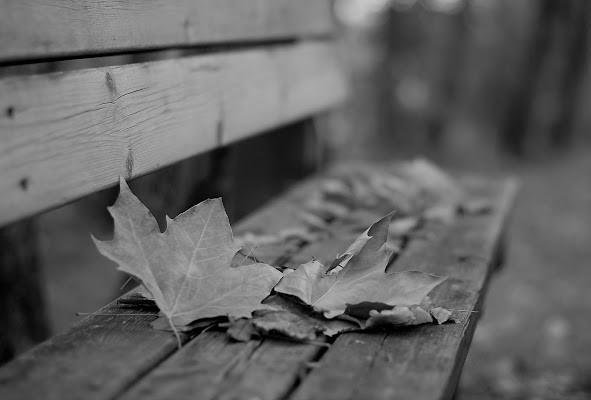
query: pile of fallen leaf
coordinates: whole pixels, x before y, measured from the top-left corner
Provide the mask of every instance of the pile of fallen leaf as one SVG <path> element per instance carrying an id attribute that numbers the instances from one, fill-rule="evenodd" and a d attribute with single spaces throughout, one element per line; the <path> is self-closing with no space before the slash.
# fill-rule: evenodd
<path id="1" fill-rule="evenodd" d="M 332 336 L 340 332 L 394 326 L 447 322 L 451 314 L 447 309 L 431 306 L 427 294 L 446 278 L 417 271 L 387 273 L 387 267 L 395 253 L 400 251 L 405 237 L 426 219 L 451 220 L 462 207 L 462 192 L 451 178 L 427 162 L 419 160 L 386 168 L 370 168 L 363 166 L 345 171 L 336 170 L 319 184 L 317 189 L 303 203 L 305 211 L 301 215 L 303 226 L 273 235 L 247 234 L 235 240 L 221 199 L 207 199 L 173 219 L 167 218 L 167 228 L 162 234 L 150 211 L 132 193 L 121 177 L 119 198 L 109 210 L 114 219 L 115 232 L 113 241 L 94 241 L 100 253 L 117 263 L 120 269 L 140 281 L 160 310 L 160 317 L 151 324 L 154 328 L 172 330 L 179 337 L 178 332 L 214 325 L 225 327 L 235 340 L 249 340 L 252 336 L 281 335 L 300 340 L 314 340 L 319 335 Z M 302 263 L 294 269 L 269 265 L 254 255 L 253 249 L 298 239 L 299 243 L 309 243 L 334 230 L 335 220 L 347 227 L 370 226 L 340 255 L 325 265 L 315 259 Z M 242 262 L 237 263 L 237 254 L 242 254 Z"/>

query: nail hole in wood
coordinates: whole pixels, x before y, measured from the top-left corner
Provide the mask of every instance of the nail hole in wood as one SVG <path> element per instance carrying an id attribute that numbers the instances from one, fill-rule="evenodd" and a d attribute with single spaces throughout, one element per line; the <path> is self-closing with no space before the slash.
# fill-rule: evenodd
<path id="1" fill-rule="evenodd" d="M 22 190 L 26 191 L 28 189 L 29 185 L 29 179 L 25 177 L 26 178 L 22 178 L 19 182 L 19 186 L 20 186 Z"/>

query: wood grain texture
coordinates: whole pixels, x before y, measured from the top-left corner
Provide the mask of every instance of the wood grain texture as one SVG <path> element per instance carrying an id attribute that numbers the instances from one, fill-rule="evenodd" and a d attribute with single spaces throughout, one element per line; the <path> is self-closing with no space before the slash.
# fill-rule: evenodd
<path id="1" fill-rule="evenodd" d="M 0 0 L 0 61 L 104 54 L 172 47 L 180 47 L 205 44 L 218 44 L 227 42 L 261 41 L 328 35 L 334 29 L 329 1 L 311 0 L 175 0 L 126 1 L 114 0 Z"/>
<path id="2" fill-rule="evenodd" d="M 335 105 L 345 97 L 346 85 L 330 43 L 313 42 L 255 50 L 215 54 L 113 67 L 97 68 L 69 72 L 0 79 L 0 199 L 0 225 L 73 200 L 116 183 L 120 175 L 130 179 L 192 155 L 206 151 L 313 114 Z"/>
<path id="3" fill-rule="evenodd" d="M 139 399 L 161 400 L 172 399 L 258 399 L 262 400 L 279 399 L 286 395 L 305 370 L 306 363 L 314 358 L 323 348 L 319 346 L 272 339 L 254 340 L 247 342 L 235 342 L 224 332 L 207 331 L 201 334 L 182 349 L 148 374 L 135 386 L 121 397 L 126 400 Z"/>
<path id="4" fill-rule="evenodd" d="M 175 339 L 170 333 L 152 329 L 149 324 L 155 317 L 156 309 L 149 310 L 122 308 L 114 302 L 100 310 L 99 314 L 135 314 L 130 316 L 114 315 L 98 315 L 88 317 L 63 334 L 58 335 L 0 368 L 0 399 L 107 399 L 116 395 L 176 349 Z"/>
<path id="5" fill-rule="evenodd" d="M 341 335 L 322 358 L 319 367 L 303 381 L 291 398 L 295 400 L 312 398 L 339 399 L 449 399 L 453 396 L 474 331 L 495 259 L 494 252 L 500 239 L 502 229 L 515 193 L 515 185 L 512 181 L 494 185 L 480 185 L 479 192 L 488 194 L 493 200 L 494 212 L 488 215 L 463 217 L 431 240 L 421 240 L 412 252 L 394 263 L 391 272 L 405 270 L 411 265 L 421 265 L 421 270 L 450 278 L 431 292 L 432 303 L 454 310 L 472 310 L 476 313 L 453 313 L 459 324 L 427 325 L 399 329 L 393 332 L 357 333 Z"/>
<path id="6" fill-rule="evenodd" d="M 225 333 L 209 331 L 201 334 L 182 349 L 157 367 L 126 393 L 122 398 L 126 400 L 139 399 L 233 399 L 254 399 L 267 400 L 283 398 L 291 389 L 306 370 L 306 364 L 315 359 L 325 348 L 315 344 L 297 343 L 269 338 L 242 343 L 233 342 Z M 308 197 L 317 186 L 318 178 L 311 178 L 300 183 L 246 218 L 234 229 L 236 236 L 249 232 L 265 234 L 276 234 L 282 229 L 303 225 L 299 215 L 303 203 L 300 199 Z M 280 246 L 266 252 L 268 262 L 275 265 L 284 257 L 285 250 Z"/>
<path id="7" fill-rule="evenodd" d="M 176 341 L 171 333 L 152 329 L 149 324 L 154 318 L 155 309 L 124 308 L 113 302 L 96 313 L 103 314 L 143 314 L 147 316 L 89 316 L 64 334 L 58 335 L 0 368 L 0 399 L 107 399 L 114 398 L 166 358 L 176 351 Z M 258 344 L 237 343 L 230 345 L 227 335 L 216 332 L 205 332 L 195 339 L 172 359 L 173 368 L 167 368 L 155 375 L 153 382 L 163 385 L 156 388 L 150 387 L 155 397 L 169 393 L 167 381 L 175 382 L 190 373 L 195 374 L 195 379 L 203 378 L 203 382 L 210 382 L 207 390 L 217 391 L 228 371 L 235 366 L 237 360 L 250 358 Z M 235 226 L 234 232 L 266 232 L 265 227 L 293 226 L 299 222 L 296 215 L 284 212 L 293 206 L 293 197 L 313 188 L 305 182 L 268 204 Z M 193 366 L 189 370 L 179 367 L 179 363 Z M 123 297 L 136 296 L 136 289 Z M 200 364 L 194 365 L 193 358 L 200 359 Z M 184 334 L 181 339 L 186 342 L 187 338 Z M 201 387 L 204 396 L 208 393 Z M 282 255 L 277 250 L 277 258 Z M 143 386 L 138 389 L 143 393 Z"/>
<path id="8" fill-rule="evenodd" d="M 380 399 L 393 398 L 438 399 L 452 397 L 479 314 L 456 314 L 459 324 L 419 326 L 390 332 L 344 334 L 322 355 L 324 348 L 316 345 L 266 339 L 240 343 L 231 342 L 224 333 L 213 331 L 203 332 L 176 353 L 172 334 L 148 329 L 147 324 L 152 317 L 90 317 L 67 334 L 53 338 L 0 370 L 0 397 L 5 398 L 82 398 L 103 399 L 117 397 L 124 392 L 124 399 L 212 398 L 221 399 L 310 399 Z M 419 264 L 423 270 L 451 277 L 432 292 L 433 303 L 453 309 L 480 310 L 494 255 L 514 192 L 513 183 L 479 185 L 480 195 L 491 196 L 495 210 L 489 215 L 461 217 L 455 224 L 438 228 L 433 235 L 416 237 L 391 267 L 395 271 Z M 301 224 L 297 212 L 286 212 L 290 207 L 297 211 L 317 181 L 311 179 L 283 195 L 237 226 L 236 232 L 262 232 Z M 306 375 L 308 362 L 320 358 L 319 364 Z M 334 240 L 325 249 L 331 253 L 338 247 Z M 105 312 L 119 313 L 121 309 L 115 306 Z"/>
<path id="9" fill-rule="evenodd" d="M 265 339 L 261 342 L 233 343 L 227 340 L 226 346 L 216 346 L 191 343 L 147 375 L 123 397 L 127 400 L 140 399 L 195 398 L 204 399 L 289 399 L 294 386 L 297 399 L 326 398 L 389 398 L 401 384 L 405 393 L 399 398 L 413 398 L 417 391 L 412 381 L 425 379 L 431 383 L 429 395 L 418 398 L 436 398 L 450 388 L 452 395 L 472 336 L 476 318 L 471 318 L 466 328 L 458 325 L 450 337 L 449 325 L 431 327 L 434 331 L 423 332 L 408 330 L 409 342 L 401 345 L 400 356 L 404 363 L 411 364 L 403 371 L 397 371 L 401 377 L 396 384 L 389 386 L 391 368 L 383 367 L 378 381 L 365 382 L 379 356 L 390 360 L 390 342 L 394 341 L 394 348 L 398 346 L 398 336 L 383 333 L 342 335 L 321 360 L 321 367 L 312 371 L 305 379 L 306 364 L 322 355 L 323 347 Z M 442 225 L 426 226 L 430 234 L 418 236 L 409 247 L 412 251 L 405 257 L 401 257 L 401 265 L 414 264 L 420 259 L 425 269 L 436 268 L 432 260 L 439 260 L 443 252 L 451 255 L 448 273 L 464 277 L 465 272 L 470 280 L 487 279 L 489 263 L 483 257 L 491 256 L 494 248 L 488 245 L 496 242 L 499 232 L 494 229 L 502 227 L 511 195 L 500 186 L 484 194 L 495 196 L 500 193 L 508 197 L 493 198 L 498 207 L 495 215 L 469 222 L 465 221 L 444 230 Z M 312 179 L 288 192 L 275 203 L 278 207 L 262 211 L 252 217 L 253 224 L 249 228 L 268 233 L 264 226 L 275 229 L 299 222 L 297 214 L 306 198 L 318 183 L 318 179 Z M 334 237 L 305 246 L 289 260 L 314 253 L 318 258 L 330 258 L 342 246 L 347 246 L 353 238 L 342 236 L 339 241 Z M 466 297 L 466 288 L 457 289 L 455 283 L 451 289 L 434 291 L 434 301 L 455 309 L 469 306 L 474 297 Z M 426 357 L 433 356 L 441 379 L 431 380 L 431 372 L 425 368 L 423 359 L 414 359 L 417 352 Z M 455 265 L 459 253 L 471 260 L 461 271 Z M 201 340 L 206 343 L 220 333 L 206 332 Z M 468 272 L 469 268 L 474 267 L 472 256 L 482 263 L 481 268 Z M 455 350 L 457 331 L 461 331 L 463 344 Z M 456 240 L 464 246 L 448 247 L 449 240 Z M 436 346 L 448 346 L 443 355 L 439 355 Z M 276 215 L 291 208 L 292 212 Z M 299 379 L 304 379 L 303 385 L 298 386 Z M 461 239 L 454 239 L 462 231 Z"/>

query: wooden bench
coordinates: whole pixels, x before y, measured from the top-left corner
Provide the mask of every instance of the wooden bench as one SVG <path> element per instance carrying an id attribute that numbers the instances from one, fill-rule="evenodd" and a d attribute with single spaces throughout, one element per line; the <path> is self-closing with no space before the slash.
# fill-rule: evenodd
<path id="1" fill-rule="evenodd" d="M 0 224 L 6 225 L 114 185 L 120 176 L 131 179 L 183 159 L 298 120 L 312 117 L 344 100 L 347 85 L 332 45 L 333 25 L 328 1 L 227 0 L 179 2 L 51 1 L 2 1 L 0 16 L 0 62 L 7 65 L 58 59 L 62 60 L 167 48 L 196 48 L 196 55 L 151 62 L 32 75 L 0 77 Z M 439 399 L 453 396 L 479 315 L 488 281 L 500 258 L 504 226 L 515 191 L 514 182 L 471 179 L 464 183 L 469 196 L 490 201 L 490 212 L 476 215 L 461 215 L 449 222 L 425 221 L 409 235 L 389 271 L 418 270 L 451 277 L 430 294 L 435 302 L 450 309 L 471 311 L 454 313 L 457 324 L 428 325 L 385 332 L 343 334 L 330 342 L 302 343 L 271 338 L 234 343 L 224 331 L 212 330 L 182 334 L 183 348 L 178 351 L 174 335 L 149 327 L 156 315 L 153 306 L 130 308 L 124 304 L 139 297 L 136 289 L 62 333 L 39 345 L 0 368 L 0 398 L 5 399 L 165 399 L 176 398 L 223 399 L 297 399 L 390 398 Z M 276 233 L 283 229 L 302 226 L 302 205 L 322 186 L 323 177 L 311 177 L 234 225 L 234 235 Z M 351 236 L 336 231 L 315 241 L 298 240 L 287 250 L 283 245 L 267 249 L 264 262 L 291 267 L 312 256 L 328 260 L 351 244 Z M 338 226 L 339 218 L 330 218 L 328 227 Z"/>

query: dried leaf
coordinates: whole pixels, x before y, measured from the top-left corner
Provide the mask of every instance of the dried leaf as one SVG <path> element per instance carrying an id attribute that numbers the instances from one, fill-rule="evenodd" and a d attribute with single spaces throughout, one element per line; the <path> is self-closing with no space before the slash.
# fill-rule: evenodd
<path id="1" fill-rule="evenodd" d="M 370 310 L 370 316 L 365 325 L 366 328 L 396 326 L 419 325 L 433 322 L 433 319 L 429 313 L 419 306 L 396 306 L 392 309 L 379 311 L 375 310 Z"/>
<path id="2" fill-rule="evenodd" d="M 311 197 L 307 199 L 304 205 L 304 208 L 323 219 L 341 218 L 348 214 L 349 208 L 341 203 L 336 201 L 325 199 L 321 193 L 314 193 Z"/>
<path id="3" fill-rule="evenodd" d="M 321 235 L 317 232 L 311 232 L 308 228 L 300 227 L 290 228 L 284 229 L 279 232 L 279 236 L 284 240 L 288 240 L 292 239 L 299 240 L 305 242 L 312 242 L 319 239 Z"/>
<path id="4" fill-rule="evenodd" d="M 482 199 L 477 198 L 473 199 L 468 199 L 464 201 L 460 204 L 460 212 L 466 215 L 481 215 L 490 213 L 493 209 L 493 205 L 489 199 Z"/>
<path id="5" fill-rule="evenodd" d="M 386 274 L 385 270 L 390 258 L 390 252 L 385 244 L 387 240 L 388 230 L 392 215 L 388 214 L 369 228 L 362 236 L 366 235 L 370 237 L 360 251 L 350 259 L 341 270 L 333 274 L 327 274 L 328 269 L 316 261 L 300 265 L 293 273 L 283 277 L 275 287 L 276 292 L 294 296 L 328 318 L 332 318 L 344 314 L 347 309 L 355 310 L 355 305 L 362 303 L 380 303 L 391 306 L 419 304 L 427 294 L 446 278 L 415 271 Z"/>
<path id="6" fill-rule="evenodd" d="M 234 320 L 229 323 L 227 332 L 234 340 L 244 342 L 255 338 L 278 335 L 288 337 L 297 340 L 315 340 L 322 329 L 299 315 L 284 311 L 266 311 L 261 315 L 250 318 L 243 318 Z"/>
<path id="7" fill-rule="evenodd" d="M 257 331 L 254 327 L 252 323 L 252 319 L 244 318 L 234 319 L 227 324 L 227 333 L 236 341 L 243 342 L 247 342 L 253 338 L 260 337 Z"/>
<path id="8" fill-rule="evenodd" d="M 267 335 L 275 333 L 293 338 L 299 340 L 315 340 L 318 332 L 322 330 L 320 326 L 301 316 L 290 312 L 282 311 L 267 312 L 263 316 L 252 319 L 252 323 L 255 329 L 263 335 Z"/>
<path id="9" fill-rule="evenodd" d="M 351 191 L 350 187 L 345 184 L 342 180 L 334 178 L 327 178 L 322 181 L 321 186 L 321 190 L 323 191 L 324 197 L 332 198 L 345 199 L 351 196 Z"/>
<path id="10" fill-rule="evenodd" d="M 450 320 L 452 313 L 448 310 L 440 307 L 436 307 L 429 310 L 430 313 L 432 317 L 436 320 L 438 324 L 442 324 Z"/>
<path id="11" fill-rule="evenodd" d="M 310 227 L 319 230 L 325 230 L 329 227 L 326 221 L 320 217 L 310 212 L 306 211 L 301 211 L 298 216 L 302 221 Z"/>
<path id="12" fill-rule="evenodd" d="M 419 225 L 419 219 L 415 217 L 402 217 L 404 218 L 394 219 L 390 224 L 388 232 L 390 237 L 400 237 L 408 235 L 411 232 Z"/>
<path id="13" fill-rule="evenodd" d="M 109 210 L 115 221 L 115 235 L 113 240 L 104 242 L 93 238 L 99 252 L 119 264 L 119 269 L 138 278 L 154 298 L 160 310 L 172 324 L 179 326 L 186 325 L 198 319 L 222 316 L 249 317 L 254 310 L 267 307 L 260 303 L 267 295 L 283 274 L 267 264 L 256 264 L 234 268 L 229 267 L 232 259 L 240 247 L 234 242 L 228 219 L 220 199 L 209 199 L 191 208 L 173 220 L 167 217 L 167 230 L 162 234 L 156 221 L 150 212 L 130 191 L 125 181 L 121 177 L 119 198 Z"/>
<path id="14" fill-rule="evenodd" d="M 229 325 L 228 334 L 237 341 L 246 341 L 256 337 L 279 334 L 297 340 L 315 340 L 318 334 L 323 334 L 327 336 L 333 336 L 339 333 L 347 331 L 357 330 L 361 327 L 355 322 L 336 319 L 329 320 L 316 313 L 309 307 L 298 303 L 280 295 L 271 295 L 263 302 L 276 310 L 256 311 L 251 319 L 240 319 L 231 321 Z"/>
<path id="15" fill-rule="evenodd" d="M 323 333 L 328 336 L 333 336 L 339 333 L 347 331 L 355 330 L 360 328 L 359 322 L 355 321 L 340 319 L 326 319 L 320 314 L 315 312 L 309 306 L 301 304 L 281 295 L 272 295 L 263 301 L 263 303 L 272 307 L 277 310 L 291 313 L 298 316 L 309 324 L 315 326 L 317 333 Z M 283 332 L 288 336 L 292 336 L 285 332 Z"/>
<path id="16" fill-rule="evenodd" d="M 360 235 L 347 249 L 342 255 L 337 257 L 329 267 L 326 272 L 328 274 L 335 274 L 341 271 L 347 264 L 353 256 L 357 255 L 372 237 L 369 234 L 370 229 L 372 229 L 373 225 Z M 391 220 L 391 214 L 387 214 L 389 215 Z"/>
<path id="17" fill-rule="evenodd" d="M 416 159 L 411 162 L 404 163 L 400 169 L 400 173 L 410 182 L 418 186 L 427 193 L 435 197 L 437 203 L 441 203 L 458 205 L 465 194 L 454 179 L 430 162 L 424 159 Z"/>

